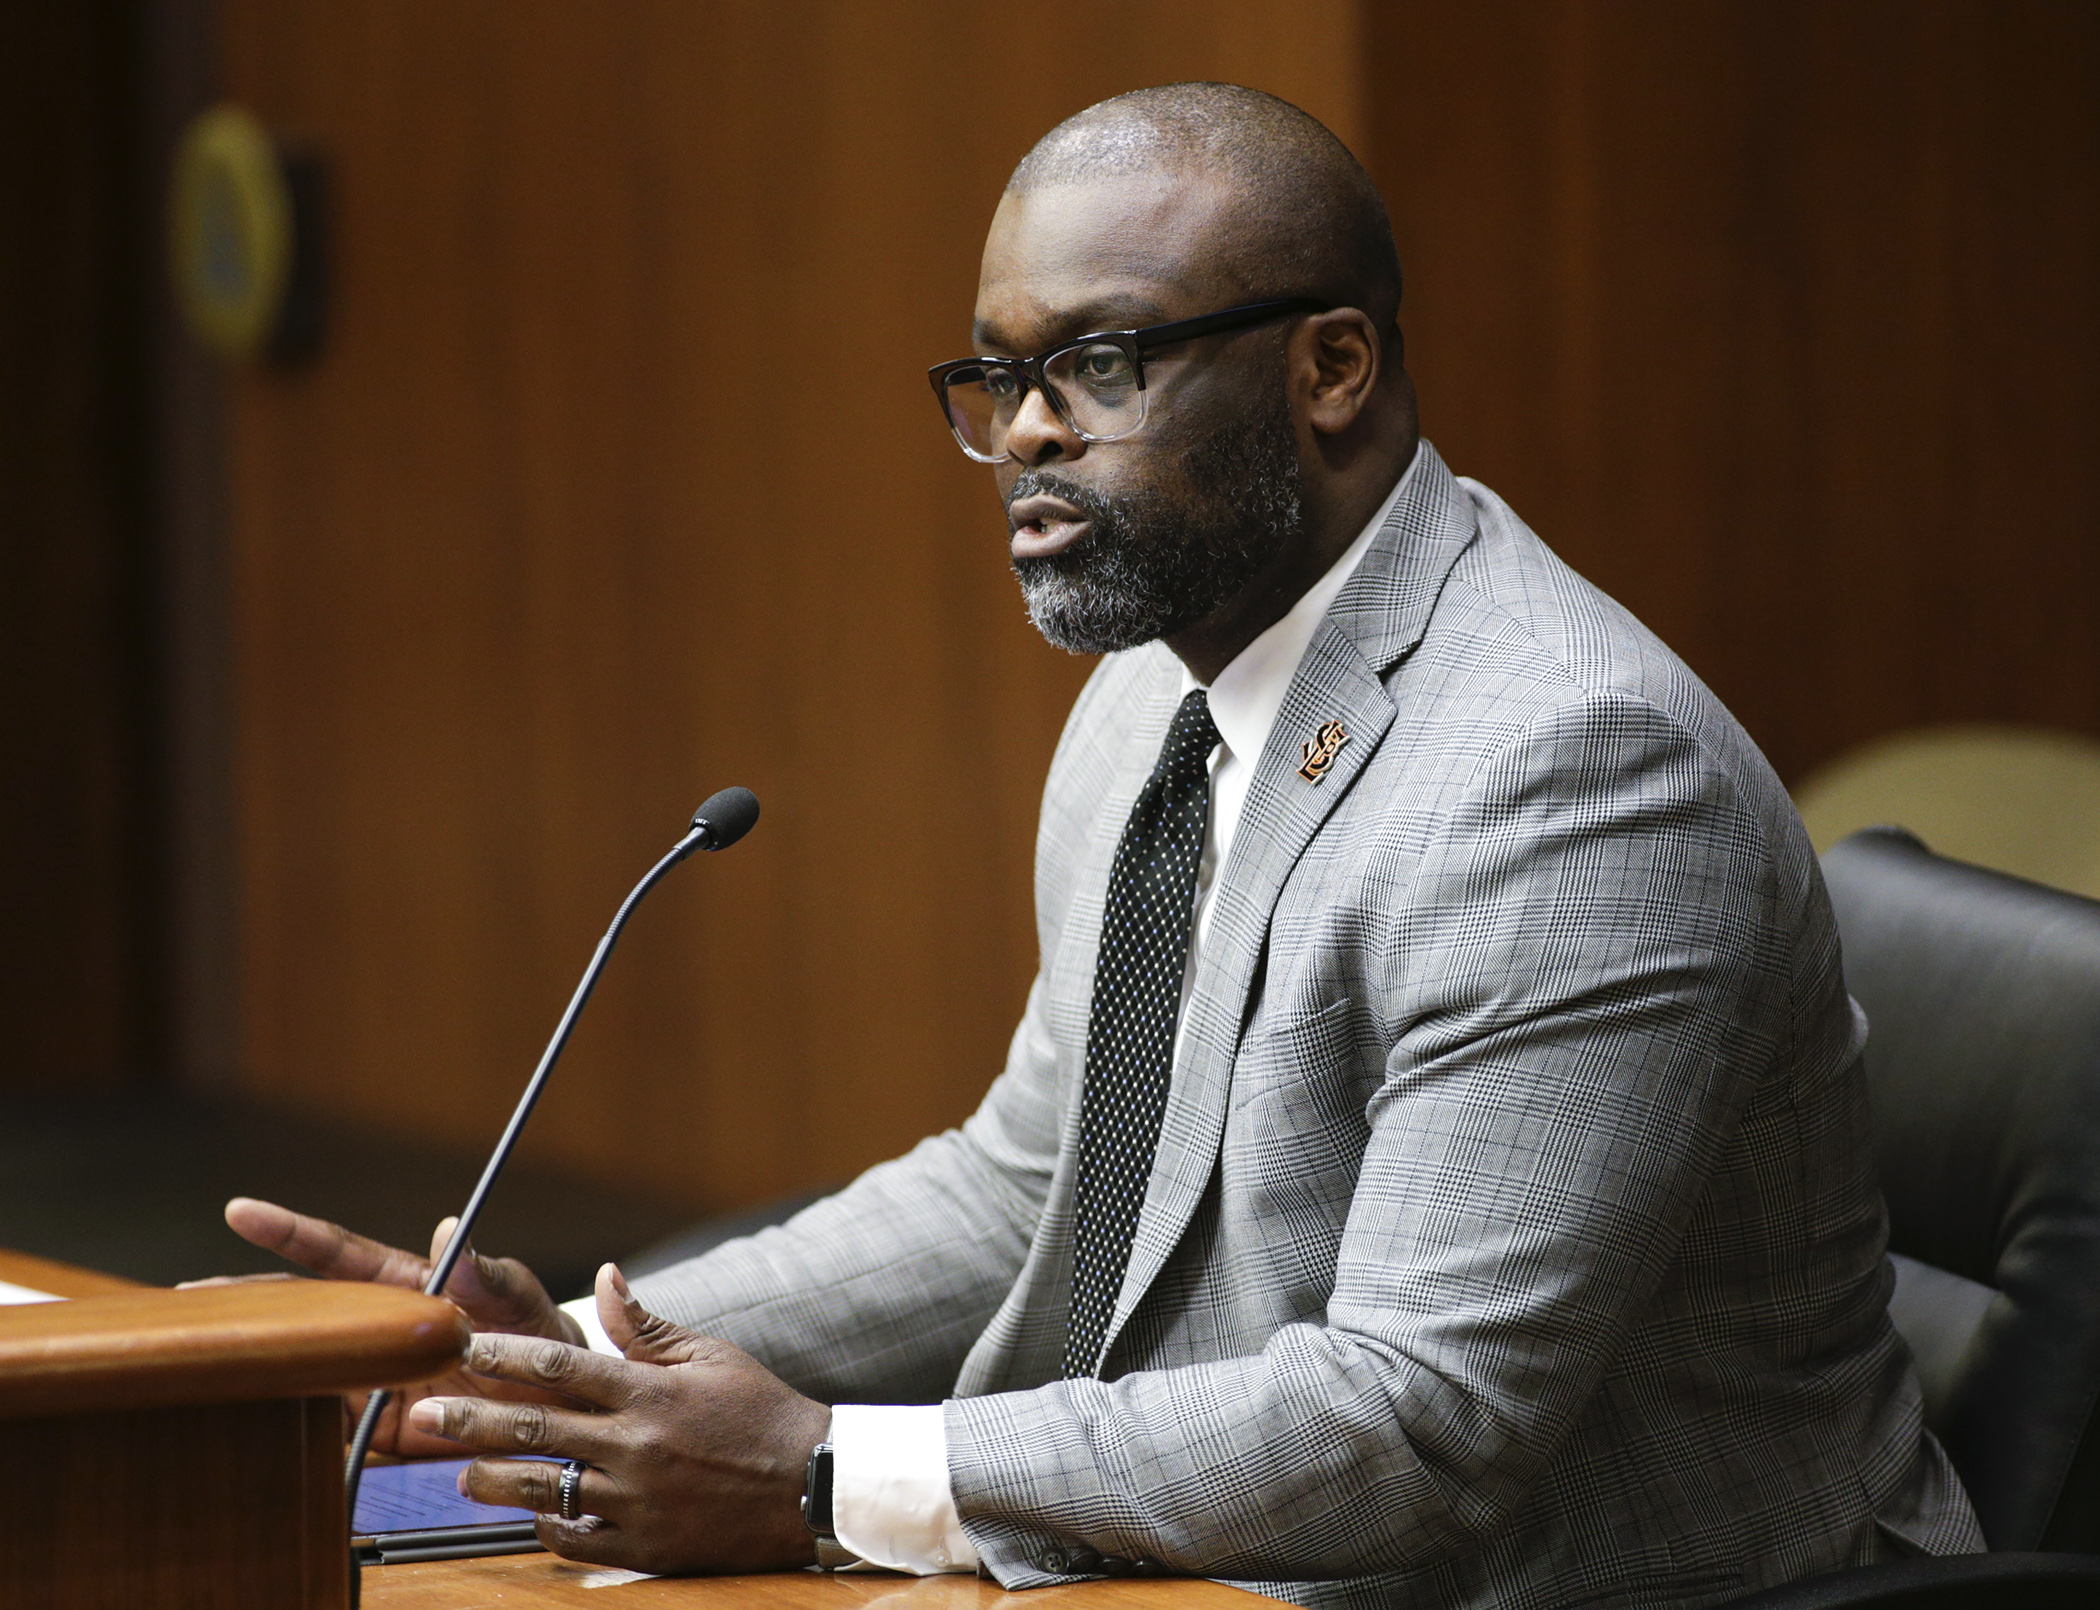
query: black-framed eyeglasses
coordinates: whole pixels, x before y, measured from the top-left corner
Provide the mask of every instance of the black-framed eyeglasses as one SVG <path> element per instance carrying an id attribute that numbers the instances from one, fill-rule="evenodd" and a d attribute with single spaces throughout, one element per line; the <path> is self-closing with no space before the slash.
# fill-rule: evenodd
<path id="1" fill-rule="evenodd" d="M 1158 347 L 1250 326 L 1288 315 L 1329 311 L 1332 304 L 1303 298 L 1264 301 L 1197 317 L 1137 329 L 1091 333 L 1060 344 L 1032 358 L 973 357 L 934 365 L 928 375 L 947 422 L 966 455 L 985 464 L 1007 459 L 1006 438 L 1031 386 L 1040 389 L 1059 420 L 1087 443 L 1106 443 L 1128 438 L 1144 425 L 1147 409 L 1145 355 Z"/>

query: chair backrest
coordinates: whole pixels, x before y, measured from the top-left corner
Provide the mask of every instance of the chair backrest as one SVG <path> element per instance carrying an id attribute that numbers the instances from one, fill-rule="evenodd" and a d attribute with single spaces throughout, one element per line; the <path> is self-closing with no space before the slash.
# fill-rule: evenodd
<path id="1" fill-rule="evenodd" d="M 1882 736 L 1830 761 L 1795 786 L 1794 800 L 1818 850 L 1827 850 L 1848 834 L 1877 823 L 1901 822 L 1942 855 L 2100 899 L 2100 740 L 2082 733 L 1996 724 L 1936 725 Z"/>
<path id="2" fill-rule="evenodd" d="M 1890 1310 L 1918 1360 L 1930 1422 L 1968 1486 L 1992 1550 L 2100 1550 L 2100 1029 L 2100 903 L 1939 857 L 1902 830 L 1870 829 L 1831 847 L 1823 863 L 1842 936 L 1848 985 L 1871 1022 L 1867 1061 L 1898 1282 Z"/>

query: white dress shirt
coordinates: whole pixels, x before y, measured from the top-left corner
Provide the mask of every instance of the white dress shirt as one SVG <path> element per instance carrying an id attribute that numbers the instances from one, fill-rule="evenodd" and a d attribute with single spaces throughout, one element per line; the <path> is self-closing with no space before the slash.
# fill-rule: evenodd
<path id="1" fill-rule="evenodd" d="M 949 1484 L 942 1405 L 841 1405 L 834 1407 L 829 1435 L 834 1451 L 833 1523 L 841 1545 L 871 1565 L 922 1575 L 978 1569 L 978 1556 L 961 1525 Z M 1295 605 L 1236 656 L 1208 688 L 1210 713 L 1223 740 L 1211 755 L 1210 817 L 1197 876 L 1195 917 L 1182 995 L 1184 1009 L 1209 934 L 1214 876 L 1227 859 L 1257 762 L 1311 638 L 1415 473 L 1412 462 L 1352 544 Z M 577 1319 L 594 1349 L 617 1353 L 598 1323 L 593 1299 L 583 1298 L 562 1306 Z M 1180 697 L 1201 685 L 1184 667 Z M 1177 1022 L 1174 1060 L 1179 1061 L 1183 1023 Z"/>

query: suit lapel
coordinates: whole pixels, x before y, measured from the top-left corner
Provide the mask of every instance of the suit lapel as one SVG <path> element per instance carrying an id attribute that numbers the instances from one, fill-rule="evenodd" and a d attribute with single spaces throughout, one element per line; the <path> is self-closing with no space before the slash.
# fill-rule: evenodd
<path id="1" fill-rule="evenodd" d="M 1317 831 L 1349 791 L 1390 729 L 1397 712 L 1381 676 L 1419 642 L 1449 571 L 1474 534 L 1471 504 L 1427 443 L 1421 444 L 1425 461 L 1308 646 L 1254 771 L 1226 865 L 1218 869 L 1208 939 L 1187 1010 L 1188 1020 L 1126 1276 L 1105 1344 L 1110 1346 L 1178 1244 L 1215 1170 L 1238 1048 L 1261 969 L 1269 924 L 1284 882 Z M 1304 775 L 1305 749 L 1332 722 L 1347 735 L 1316 782 Z"/>

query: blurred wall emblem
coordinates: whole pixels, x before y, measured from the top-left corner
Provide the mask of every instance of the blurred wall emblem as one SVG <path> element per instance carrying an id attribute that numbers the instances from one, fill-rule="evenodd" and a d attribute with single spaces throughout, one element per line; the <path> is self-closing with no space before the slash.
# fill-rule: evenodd
<path id="1" fill-rule="evenodd" d="M 287 156 L 253 114 L 224 103 L 200 115 L 184 133 L 175 158 L 169 197 L 170 267 L 176 299 L 186 324 L 202 345 L 230 359 L 286 361 L 308 356 L 318 343 L 321 168 L 313 157 Z"/>

